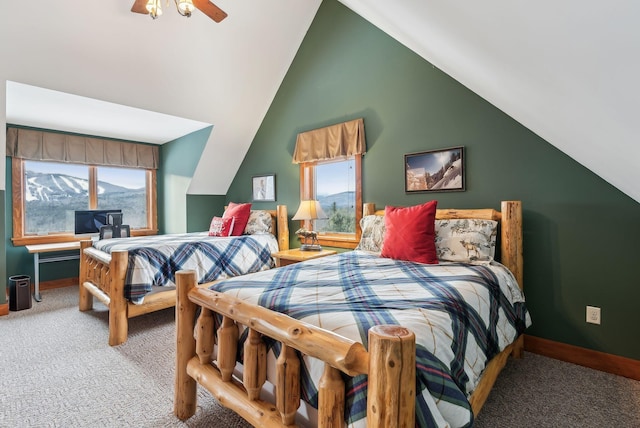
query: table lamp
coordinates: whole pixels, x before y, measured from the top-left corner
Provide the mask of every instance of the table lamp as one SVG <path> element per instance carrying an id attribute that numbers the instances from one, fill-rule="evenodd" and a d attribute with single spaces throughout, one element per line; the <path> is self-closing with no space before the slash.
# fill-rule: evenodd
<path id="1" fill-rule="evenodd" d="M 320 203 L 316 200 L 302 200 L 299 207 L 292 220 L 299 220 L 304 221 L 309 220 L 324 219 L 329 218 L 322 209 Z M 317 240 L 317 232 L 306 230 L 303 225 L 296 233 L 303 241 L 303 243 L 300 250 L 305 251 L 319 251 L 322 249 Z M 311 243 L 307 242 L 311 238 Z"/>

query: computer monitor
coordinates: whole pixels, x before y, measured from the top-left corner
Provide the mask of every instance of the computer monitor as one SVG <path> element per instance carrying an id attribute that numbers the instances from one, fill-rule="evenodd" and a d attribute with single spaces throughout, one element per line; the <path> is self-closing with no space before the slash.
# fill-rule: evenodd
<path id="1" fill-rule="evenodd" d="M 76 210 L 74 214 L 75 224 L 75 234 L 98 234 L 101 226 L 108 225 L 111 218 L 118 218 L 119 224 L 122 224 L 122 209 L 104 209 L 102 210 Z"/>

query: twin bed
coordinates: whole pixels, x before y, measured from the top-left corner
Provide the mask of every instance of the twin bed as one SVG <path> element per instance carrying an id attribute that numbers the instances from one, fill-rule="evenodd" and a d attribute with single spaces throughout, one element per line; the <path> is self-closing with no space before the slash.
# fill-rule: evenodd
<path id="1" fill-rule="evenodd" d="M 521 356 L 523 349 L 522 333 L 530 323 L 522 292 L 522 210 L 520 201 L 503 201 L 500 213 L 492 209 L 436 211 L 441 235 L 436 237 L 439 258 L 448 261 L 430 265 L 383 257 L 364 244 L 354 251 L 198 286 L 195 271 L 177 271 L 177 346 L 174 414 L 184 421 L 196 412 L 196 384 L 202 385 L 221 402 L 255 426 L 271 427 L 298 424 L 304 426 L 471 426 L 509 355 Z M 495 242 L 487 226 L 496 223 L 500 238 L 496 257 L 500 263 L 493 260 Z M 362 239 L 380 236 L 380 231 L 367 230 Z M 375 214 L 370 204 L 364 214 Z M 378 217 L 365 216 L 375 224 Z"/>
<path id="2" fill-rule="evenodd" d="M 271 218 L 270 230 L 259 230 L 255 234 L 227 237 L 210 237 L 207 232 L 165 235 L 148 237 L 121 238 L 81 242 L 79 305 L 80 312 L 92 309 L 94 296 L 109 308 L 109 345 L 114 346 L 126 342 L 128 333 L 128 319 L 151 312 L 176 306 L 175 272 L 180 269 L 190 269 L 196 272 L 197 281 L 201 283 L 264 270 L 274 267 L 271 253 L 290 247 L 286 205 L 279 205 L 276 210 L 255 211 L 256 218 L 264 217 Z"/>

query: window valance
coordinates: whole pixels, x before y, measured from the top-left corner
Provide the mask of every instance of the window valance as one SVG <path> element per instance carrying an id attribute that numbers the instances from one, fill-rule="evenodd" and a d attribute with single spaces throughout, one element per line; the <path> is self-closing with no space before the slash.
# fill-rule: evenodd
<path id="1" fill-rule="evenodd" d="M 152 169 L 157 169 L 159 162 L 159 151 L 157 146 L 128 142 L 108 140 L 99 138 L 10 127 L 7 130 L 6 152 L 7 156 L 31 160 L 77 163 L 107 166 Z"/>
<path id="2" fill-rule="evenodd" d="M 363 118 L 358 119 L 305 132 L 298 134 L 293 157 L 293 163 L 301 163 L 318 161 L 322 160 L 339 159 L 358 154 L 364 154 L 366 151 L 366 147 Z"/>

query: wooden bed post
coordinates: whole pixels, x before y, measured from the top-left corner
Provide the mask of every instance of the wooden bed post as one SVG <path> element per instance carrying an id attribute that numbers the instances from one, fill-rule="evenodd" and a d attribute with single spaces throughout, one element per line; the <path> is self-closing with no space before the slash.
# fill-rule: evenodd
<path id="1" fill-rule="evenodd" d="M 501 208 L 502 219 L 501 224 L 501 263 L 507 267 L 514 275 L 520 288 L 523 289 L 523 256 L 522 247 L 523 243 L 522 228 L 522 206 L 521 201 L 502 201 Z"/>
<path id="2" fill-rule="evenodd" d="M 502 201 L 501 206 L 501 263 L 507 267 L 513 274 L 521 290 L 523 290 L 523 250 L 522 207 L 521 201 Z M 524 336 L 520 335 L 513 343 L 512 354 L 513 358 L 522 358 L 524 350 Z"/>
<path id="3" fill-rule="evenodd" d="M 110 299 L 109 306 L 109 346 L 116 346 L 126 342 L 128 333 L 128 318 L 127 307 L 128 303 L 124 296 L 124 287 L 128 258 L 128 252 L 124 251 L 115 251 L 111 254 L 112 262 L 110 273 L 109 295 Z"/>
<path id="4" fill-rule="evenodd" d="M 197 305 L 190 301 L 188 297 L 189 291 L 195 287 L 197 282 L 194 271 L 177 271 L 176 276 L 176 285 L 177 289 L 176 298 L 176 365 L 174 399 L 174 413 L 180 420 L 185 420 L 195 414 L 197 401 L 196 390 L 196 382 L 187 372 L 187 365 L 190 359 L 196 355 L 196 345 L 194 337 L 194 330 Z"/>
<path id="5" fill-rule="evenodd" d="M 363 217 L 369 215 L 374 215 L 375 213 L 375 204 L 373 203 L 364 203 L 363 206 Z"/>
<path id="6" fill-rule="evenodd" d="M 87 257 L 84 253 L 84 249 L 89 247 L 93 244 L 91 240 L 80 241 L 80 257 L 81 259 L 79 275 L 79 311 L 87 311 L 92 309 L 93 305 L 93 296 L 83 285 L 88 279 L 88 273 L 89 265 L 88 261 L 83 258 Z"/>
<path id="7" fill-rule="evenodd" d="M 403 327 L 392 325 L 373 326 L 369 331 L 369 371 L 367 399 L 367 426 L 375 428 L 415 427 L 415 418 L 416 371 L 415 362 L 416 347 L 414 333 Z"/>
<path id="8" fill-rule="evenodd" d="M 276 211 L 277 231 L 277 235 L 279 247 L 280 251 L 289 249 L 289 239 L 288 214 L 286 205 L 277 205 Z"/>

